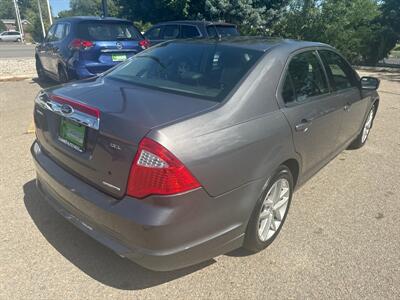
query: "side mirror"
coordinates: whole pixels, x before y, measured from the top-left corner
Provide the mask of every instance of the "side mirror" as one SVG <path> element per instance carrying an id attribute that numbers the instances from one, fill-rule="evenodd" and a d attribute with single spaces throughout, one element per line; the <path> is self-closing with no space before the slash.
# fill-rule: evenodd
<path id="1" fill-rule="evenodd" d="M 362 77 L 360 81 L 361 83 L 361 88 L 365 90 L 376 90 L 378 89 L 380 84 L 380 80 L 378 78 L 365 76 L 363 77 Z"/>

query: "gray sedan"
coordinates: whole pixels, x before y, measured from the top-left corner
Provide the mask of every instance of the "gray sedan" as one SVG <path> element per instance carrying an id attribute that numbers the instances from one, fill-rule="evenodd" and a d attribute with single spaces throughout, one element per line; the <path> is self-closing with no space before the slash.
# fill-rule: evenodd
<path id="1" fill-rule="evenodd" d="M 48 89 L 40 92 L 35 101 L 34 117 L 37 137 L 31 149 L 36 166 L 38 188 L 58 212 L 89 235 L 122 256 L 153 270 L 171 270 L 194 264 L 243 246 L 251 252 L 257 252 L 268 246 L 278 235 L 287 216 L 294 191 L 345 148 L 359 148 L 365 144 L 379 105 L 378 80 L 371 77 L 360 78 L 345 59 L 333 48 L 325 44 L 278 39 L 241 37 L 228 39 L 175 41 L 163 43 L 142 52 L 101 76 Z"/>

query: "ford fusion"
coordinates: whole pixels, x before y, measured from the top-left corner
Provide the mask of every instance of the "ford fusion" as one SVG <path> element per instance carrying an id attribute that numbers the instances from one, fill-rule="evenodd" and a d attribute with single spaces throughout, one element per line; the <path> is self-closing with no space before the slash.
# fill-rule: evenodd
<path id="1" fill-rule="evenodd" d="M 294 190 L 305 182 L 328 162 L 346 148 L 359 148 L 365 144 L 379 105 L 378 80 L 372 77 L 360 78 L 345 59 L 333 48 L 324 44 L 291 40 L 240 37 L 217 40 L 170 41 L 148 49 L 98 77 L 47 89 L 40 92 L 35 100 L 34 115 L 37 137 L 31 148 L 37 171 L 37 187 L 58 212 L 89 235 L 122 256 L 152 270 L 171 270 L 194 264 L 241 247 L 253 252 L 260 251 L 272 242 L 280 231 L 287 215 Z"/>

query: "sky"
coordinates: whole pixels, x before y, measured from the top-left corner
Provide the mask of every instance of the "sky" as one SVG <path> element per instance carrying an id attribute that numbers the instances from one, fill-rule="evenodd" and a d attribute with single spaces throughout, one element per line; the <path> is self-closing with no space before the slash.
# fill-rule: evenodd
<path id="1" fill-rule="evenodd" d="M 48 0 L 50 1 L 50 5 L 52 9 L 52 14 L 55 16 L 57 16 L 60 11 L 64 10 L 69 9 L 69 0 Z"/>

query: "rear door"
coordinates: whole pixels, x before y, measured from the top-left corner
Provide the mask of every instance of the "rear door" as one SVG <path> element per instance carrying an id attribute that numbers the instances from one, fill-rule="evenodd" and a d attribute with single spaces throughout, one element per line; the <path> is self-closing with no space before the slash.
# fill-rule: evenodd
<path id="1" fill-rule="evenodd" d="M 43 42 L 38 47 L 38 54 L 42 65 L 45 70 L 49 72 L 52 69 L 51 64 L 51 54 L 52 48 L 51 43 L 53 39 L 57 24 L 53 24 L 50 28 Z"/>
<path id="2" fill-rule="evenodd" d="M 330 50 L 319 50 L 319 53 L 324 63 L 332 88 L 333 92 L 332 96 L 336 98 L 335 100 L 342 103 L 343 109 L 343 119 L 340 132 L 338 139 L 338 143 L 341 145 L 346 143 L 359 133 L 363 120 L 368 108 L 368 98 L 363 98 L 360 89 L 358 76 L 349 64 L 338 54 Z"/>
<path id="3" fill-rule="evenodd" d="M 61 58 L 60 53 L 61 55 L 61 52 L 60 45 L 64 37 L 65 30 L 66 24 L 64 23 L 57 23 L 52 40 L 49 43 L 49 61 L 50 59 L 49 69 L 52 73 L 57 74 L 58 74 L 58 64 Z"/>
<path id="4" fill-rule="evenodd" d="M 318 169 L 331 157 L 337 147 L 337 142 L 342 116 L 342 108 L 341 104 L 335 101 L 331 96 L 325 72 L 316 51 L 312 50 L 304 50 L 294 54 L 290 59 L 285 71 L 284 79 L 278 96 L 282 102 L 283 107 L 282 110 L 288 121 L 292 129 L 293 138 L 296 150 L 302 156 L 302 168 L 305 175 L 314 173 Z"/>

